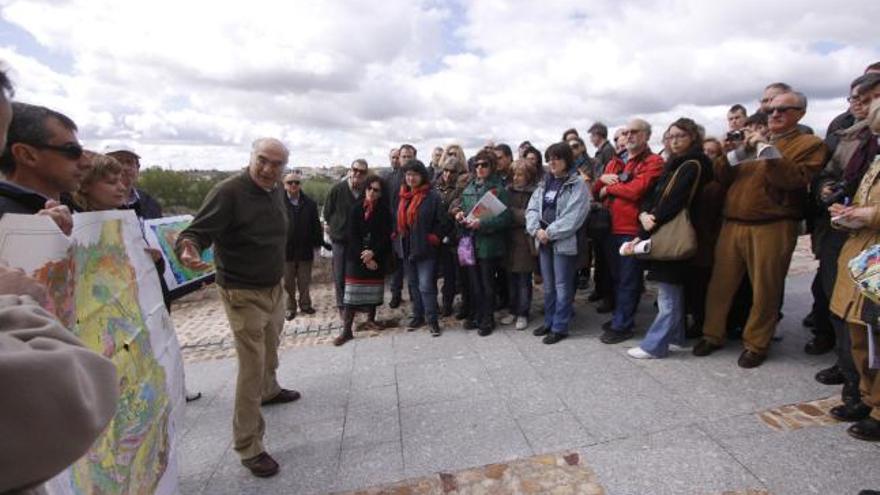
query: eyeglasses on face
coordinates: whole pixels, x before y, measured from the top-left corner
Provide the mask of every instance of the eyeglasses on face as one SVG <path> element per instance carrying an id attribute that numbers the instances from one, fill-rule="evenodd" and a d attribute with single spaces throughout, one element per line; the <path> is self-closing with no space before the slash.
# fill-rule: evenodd
<path id="1" fill-rule="evenodd" d="M 480 161 L 475 163 L 475 167 L 478 168 L 489 168 L 489 162 L 485 161 Z"/>
<path id="2" fill-rule="evenodd" d="M 25 143 L 36 148 L 54 151 L 72 160 L 78 160 L 82 157 L 84 150 L 82 146 L 76 143 L 69 143 L 62 145 L 51 145 L 43 143 Z"/>
<path id="3" fill-rule="evenodd" d="M 367 188 L 367 191 L 370 191 L 376 193 L 381 193 L 381 188 L 379 187 L 372 187 L 372 186 Z"/>
<path id="4" fill-rule="evenodd" d="M 365 169 L 354 167 L 351 168 L 352 173 L 362 175 L 367 173 L 367 170 Z"/>
<path id="5" fill-rule="evenodd" d="M 301 183 L 301 181 L 297 180 L 289 180 L 284 182 L 286 183 L 284 184 L 291 185 L 300 185 Z"/>
<path id="6" fill-rule="evenodd" d="M 793 110 L 802 110 L 802 107 L 796 106 L 779 106 L 775 107 L 767 107 L 767 114 L 771 115 L 777 112 L 784 113 Z"/>

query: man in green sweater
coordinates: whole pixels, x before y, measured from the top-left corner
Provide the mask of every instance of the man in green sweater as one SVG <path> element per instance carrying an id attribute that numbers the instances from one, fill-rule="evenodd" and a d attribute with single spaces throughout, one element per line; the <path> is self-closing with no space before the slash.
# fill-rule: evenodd
<path id="1" fill-rule="evenodd" d="M 285 193 L 279 183 L 290 154 L 287 149 L 278 139 L 262 138 L 254 141 L 248 167 L 240 173 L 221 182 L 209 193 L 191 225 L 181 233 L 177 241 L 176 250 L 183 264 L 194 269 L 207 268 L 199 253 L 213 244 L 216 263 L 216 280 L 235 341 L 239 368 L 236 388 L 233 424 L 234 447 L 240 456 L 242 464 L 258 477 L 274 476 L 279 470 L 277 462 L 266 452 L 263 443 L 265 424 L 259 406 L 296 401 L 301 396 L 298 392 L 281 388 L 276 379 L 278 360 L 277 350 L 284 319 L 284 294 L 281 281 L 284 268 L 287 227 Z"/>

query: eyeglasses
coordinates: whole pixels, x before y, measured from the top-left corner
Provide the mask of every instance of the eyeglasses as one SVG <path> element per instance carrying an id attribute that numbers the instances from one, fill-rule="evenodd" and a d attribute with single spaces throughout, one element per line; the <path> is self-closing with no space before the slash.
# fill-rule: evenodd
<path id="1" fill-rule="evenodd" d="M 849 103 L 859 103 L 861 100 L 859 96 L 857 95 L 852 95 L 848 97 L 847 97 L 846 101 Z"/>
<path id="2" fill-rule="evenodd" d="M 352 173 L 362 175 L 367 173 L 367 171 L 368 170 L 355 167 L 352 167 L 351 170 Z"/>
<path id="3" fill-rule="evenodd" d="M 284 183 L 288 185 L 294 185 L 292 184 L 299 185 L 301 184 L 301 181 L 297 180 L 289 180 Z"/>
<path id="4" fill-rule="evenodd" d="M 62 145 L 52 145 L 41 143 L 25 143 L 39 149 L 46 149 L 54 151 L 72 160 L 79 160 L 85 151 L 81 145 L 74 143 L 70 143 Z"/>
<path id="5" fill-rule="evenodd" d="M 485 161 L 480 161 L 475 163 L 475 167 L 478 168 L 488 168 L 490 167 L 489 162 Z"/>
<path id="6" fill-rule="evenodd" d="M 793 110 L 797 110 L 799 111 L 804 109 L 798 106 L 779 106 L 777 107 L 767 107 L 767 115 L 771 115 L 777 112 L 784 113 Z"/>
<path id="7" fill-rule="evenodd" d="M 368 187 L 367 190 L 370 191 L 377 193 L 381 193 L 381 188 L 373 187 Z"/>

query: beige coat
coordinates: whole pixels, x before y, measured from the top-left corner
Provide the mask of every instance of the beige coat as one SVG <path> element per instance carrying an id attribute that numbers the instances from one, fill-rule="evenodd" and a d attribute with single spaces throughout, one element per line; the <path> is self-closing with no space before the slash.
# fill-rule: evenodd
<path id="1" fill-rule="evenodd" d="M 870 222 L 863 228 L 851 233 L 849 238 L 844 245 L 838 259 L 838 271 L 830 303 L 830 310 L 839 317 L 851 323 L 858 323 L 864 325 L 861 318 L 864 299 L 855 283 L 851 277 L 848 263 L 862 251 L 867 248 L 880 242 L 880 182 L 880 158 L 876 158 L 862 179 L 854 199 L 853 206 L 873 206 L 875 210 Z"/>
<path id="2" fill-rule="evenodd" d="M 30 494 L 43 493 L 42 483 L 56 475 L 85 454 L 115 414 L 117 405 L 117 379 L 115 366 L 111 361 L 85 348 L 79 340 L 28 296 L 2 295 L 0 301 L 0 422 L 0 493 Z"/>

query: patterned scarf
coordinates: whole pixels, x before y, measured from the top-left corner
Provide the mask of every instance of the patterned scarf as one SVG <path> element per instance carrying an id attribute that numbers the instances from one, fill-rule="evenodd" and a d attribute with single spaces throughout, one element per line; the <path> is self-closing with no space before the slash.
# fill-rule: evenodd
<path id="1" fill-rule="evenodd" d="M 365 198 L 363 203 L 364 213 L 364 220 L 369 221 L 373 215 L 375 206 L 375 202 Z"/>
<path id="2" fill-rule="evenodd" d="M 397 217 L 398 233 L 402 236 L 414 225 L 419 207 L 430 190 L 430 184 L 423 184 L 413 189 L 409 189 L 406 185 L 402 185 L 399 194 L 400 199 L 398 208 Z"/>

